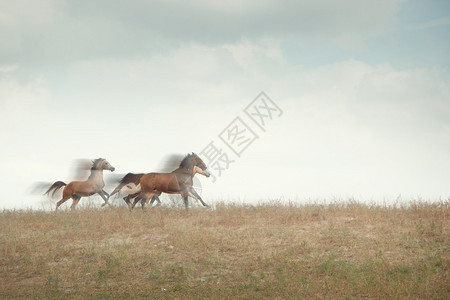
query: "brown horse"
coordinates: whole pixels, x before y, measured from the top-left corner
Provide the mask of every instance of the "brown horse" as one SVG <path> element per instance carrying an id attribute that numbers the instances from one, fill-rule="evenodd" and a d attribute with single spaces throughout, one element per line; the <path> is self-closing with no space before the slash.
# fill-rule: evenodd
<path id="1" fill-rule="evenodd" d="M 136 173 L 138 174 L 131 173 L 127 173 L 120 181 L 118 185 L 110 195 L 110 197 L 120 192 L 128 195 L 122 198 L 123 199 L 131 211 L 133 207 L 130 200 L 137 197 L 141 193 L 140 184 L 140 180 L 144 173 Z M 159 199 L 157 200 L 161 203 Z M 104 203 L 102 206 L 106 204 Z"/>
<path id="2" fill-rule="evenodd" d="M 103 190 L 104 186 L 103 175 L 103 170 L 108 170 L 113 171 L 116 169 L 105 159 L 100 158 L 93 161 L 92 164 L 91 173 L 88 179 L 84 181 L 73 181 L 66 185 L 64 182 L 60 181 L 55 182 L 46 192 L 47 196 L 52 190 L 52 196 L 61 188 L 64 186 L 62 198 L 61 200 L 57 202 L 56 209 L 57 210 L 59 206 L 71 198 L 74 199 L 70 209 L 74 209 L 77 204 L 82 197 L 90 196 L 95 194 L 99 194 L 103 199 L 105 201 L 104 205 L 108 204 L 109 194 Z"/>
<path id="3" fill-rule="evenodd" d="M 159 201 L 159 195 L 164 192 L 170 194 L 181 194 L 185 205 L 185 208 L 188 209 L 188 196 L 189 196 L 201 202 L 203 206 L 207 206 L 198 193 L 193 188 L 193 176 L 198 173 L 207 177 L 211 176 L 205 163 L 194 152 L 186 156 L 181 162 L 178 168 L 170 173 L 149 173 L 142 176 L 140 180 L 141 192 L 135 199 L 133 206 L 134 207 L 138 201 L 141 201 L 142 208 L 144 208 L 146 202 L 151 198 L 151 205 L 155 200 Z"/>

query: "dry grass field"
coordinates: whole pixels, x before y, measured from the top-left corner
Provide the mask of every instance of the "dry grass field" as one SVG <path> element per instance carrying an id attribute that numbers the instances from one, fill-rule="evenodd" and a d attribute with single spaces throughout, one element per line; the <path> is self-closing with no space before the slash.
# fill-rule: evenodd
<path id="1" fill-rule="evenodd" d="M 450 241 L 449 200 L 435 204 L 416 203 L 406 206 L 379 206 L 354 203 L 298 206 L 277 204 L 245 205 L 218 204 L 212 209 L 194 208 L 187 212 L 183 209 L 163 207 L 130 212 L 124 207 L 102 209 L 85 207 L 73 212 L 69 211 L 50 212 L 40 211 L 4 211 L 0 213 L 0 299 L 20 298 L 27 299 L 58 298 L 64 299 L 109 298 L 189 299 L 210 298 L 254 299 L 265 298 L 275 299 L 312 298 L 347 299 L 364 298 L 395 298 L 450 299 Z"/>

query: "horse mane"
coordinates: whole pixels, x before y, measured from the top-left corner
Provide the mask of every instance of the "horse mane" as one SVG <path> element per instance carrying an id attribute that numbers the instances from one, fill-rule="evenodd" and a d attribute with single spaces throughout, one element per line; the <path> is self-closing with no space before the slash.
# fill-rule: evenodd
<path id="1" fill-rule="evenodd" d="M 182 160 L 180 163 L 179 168 L 187 168 L 189 169 L 192 165 L 191 160 L 192 158 L 197 156 L 196 154 L 192 152 L 191 154 L 187 154 Z"/>
<path id="2" fill-rule="evenodd" d="M 92 161 L 92 165 L 91 170 L 95 170 L 97 169 L 99 164 L 105 160 L 106 159 L 101 158 L 97 158 L 99 159 L 96 159 Z"/>

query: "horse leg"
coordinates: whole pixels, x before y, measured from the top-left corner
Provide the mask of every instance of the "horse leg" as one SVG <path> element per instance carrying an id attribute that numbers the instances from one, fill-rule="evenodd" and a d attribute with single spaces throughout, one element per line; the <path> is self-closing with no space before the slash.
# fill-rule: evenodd
<path id="1" fill-rule="evenodd" d="M 76 206 L 81 198 L 80 196 L 73 194 L 75 195 L 72 195 L 73 202 L 71 206 L 71 210 L 74 210 Z"/>
<path id="2" fill-rule="evenodd" d="M 141 193 L 136 197 L 135 198 L 130 210 L 134 209 L 134 208 L 138 202 L 142 199 L 143 199 L 143 194 Z"/>
<path id="3" fill-rule="evenodd" d="M 156 201 L 158 202 L 157 206 L 163 205 L 162 204 L 159 197 L 161 194 L 161 192 L 160 192 L 156 194 Z"/>
<path id="4" fill-rule="evenodd" d="M 109 201 L 110 195 L 111 194 L 109 194 L 104 190 L 102 190 L 102 191 L 107 198 L 107 201 L 106 199 L 105 203 L 102 204 L 102 207 L 106 205 L 106 204 L 111 205 L 108 201 Z"/>
<path id="5" fill-rule="evenodd" d="M 188 210 L 188 197 L 189 193 L 188 191 L 184 191 L 180 194 L 182 195 L 185 206 L 185 209 Z"/>
<path id="6" fill-rule="evenodd" d="M 59 201 L 57 203 L 55 211 L 57 211 L 59 206 L 65 202 L 72 197 L 70 196 L 66 196 L 68 195 L 64 196 L 63 194 L 63 198 Z"/>
<path id="7" fill-rule="evenodd" d="M 198 201 L 196 202 L 200 201 L 201 202 L 203 206 L 208 206 L 202 199 L 198 193 L 193 189 L 195 188 L 191 188 L 191 192 L 190 190 L 189 195 L 190 196 L 195 199 Z"/>
<path id="8" fill-rule="evenodd" d="M 199 203 L 199 199 L 190 191 L 188 192 L 188 196 L 196 200 L 197 202 L 198 203 Z"/>
<path id="9" fill-rule="evenodd" d="M 161 195 L 161 192 L 159 192 L 155 194 L 152 198 L 150 204 L 150 206 L 151 208 L 155 200 L 158 201 L 157 207 L 158 206 L 162 205 L 161 204 L 161 202 L 159 198 L 159 195 Z"/>
<path id="10" fill-rule="evenodd" d="M 143 211 L 144 209 L 144 207 L 149 198 L 154 196 L 154 194 L 150 193 L 141 193 L 141 199 L 140 197 L 141 203 L 141 207 Z M 137 203 L 136 200 L 135 203 Z"/>
<path id="11" fill-rule="evenodd" d="M 123 199 L 126 203 L 129 209 L 131 210 L 131 208 L 130 195 L 129 195 L 125 197 L 123 197 Z"/>
<path id="12" fill-rule="evenodd" d="M 148 193 L 145 193 L 141 201 L 141 206 L 144 211 L 144 207 L 146 203 L 147 203 L 150 198 L 152 198 L 153 199 L 156 193 L 157 192 L 152 192 Z"/>
<path id="13" fill-rule="evenodd" d="M 157 206 L 161 205 L 161 203 L 157 194 L 154 194 L 152 198 L 149 205 L 150 205 L 151 208 L 155 200 L 159 201 L 158 202 Z"/>
<path id="14" fill-rule="evenodd" d="M 103 190 L 99 191 L 98 194 L 102 197 L 105 202 L 106 203 L 104 203 L 101 205 L 102 207 L 106 205 L 106 204 L 110 205 L 108 201 L 109 199 L 109 194 Z"/>
<path id="15" fill-rule="evenodd" d="M 141 207 L 143 211 L 144 209 L 144 205 L 145 207 L 146 201 L 147 201 L 149 197 L 148 196 L 144 196 L 141 200 Z"/>
<path id="16" fill-rule="evenodd" d="M 153 196 L 151 200 L 149 205 L 151 206 L 149 207 L 152 207 L 153 203 L 158 196 L 156 194 L 154 195 Z"/>
<path id="17" fill-rule="evenodd" d="M 140 194 L 142 192 L 137 192 L 133 194 L 130 194 L 126 197 L 124 199 L 128 206 L 130 211 L 133 209 L 139 200 L 140 199 L 136 199 Z M 135 198 L 135 203 L 133 204 L 131 203 L 131 199 Z"/>

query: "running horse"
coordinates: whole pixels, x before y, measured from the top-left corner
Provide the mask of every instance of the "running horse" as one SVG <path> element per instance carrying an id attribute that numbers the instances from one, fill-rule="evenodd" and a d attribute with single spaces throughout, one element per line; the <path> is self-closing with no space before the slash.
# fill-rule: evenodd
<path id="1" fill-rule="evenodd" d="M 91 173 L 88 179 L 84 181 L 73 181 L 68 184 L 61 181 L 55 182 L 43 195 L 49 195 L 50 191 L 52 196 L 60 189 L 64 186 L 63 192 L 62 199 L 57 202 L 56 209 L 57 211 L 59 206 L 71 198 L 73 199 L 71 209 L 74 209 L 77 204 L 82 197 L 90 196 L 95 194 L 99 194 L 105 202 L 102 206 L 108 204 L 109 194 L 103 190 L 105 184 L 103 180 L 103 170 L 109 170 L 112 172 L 116 169 L 105 159 L 99 158 L 92 161 Z"/>
<path id="2" fill-rule="evenodd" d="M 192 153 L 185 156 L 178 168 L 170 173 L 149 173 L 141 176 L 140 181 L 140 185 L 141 191 L 134 201 L 133 208 L 139 200 L 140 201 L 143 209 L 147 201 L 151 199 L 150 206 L 156 200 L 160 203 L 159 196 L 161 193 L 176 194 L 181 194 L 186 209 L 188 209 L 188 196 L 189 196 L 200 202 L 204 206 L 208 206 L 202 199 L 193 187 L 193 176 L 198 173 L 203 175 L 209 177 L 210 173 L 207 169 L 206 164 L 202 161 L 198 155 L 192 152 Z"/>
<path id="3" fill-rule="evenodd" d="M 132 205 L 130 200 L 137 197 L 140 193 L 141 192 L 140 185 L 140 180 L 143 175 L 146 175 L 143 173 L 136 173 L 138 174 L 131 173 L 127 173 L 120 181 L 116 188 L 111 192 L 110 197 L 120 192 L 121 193 L 127 194 L 127 196 L 123 197 L 123 199 L 131 211 Z M 105 205 L 105 202 L 104 204 L 101 205 Z"/>

